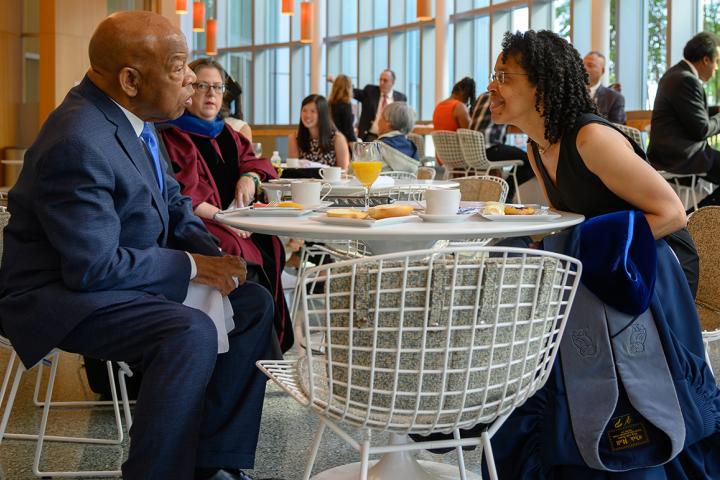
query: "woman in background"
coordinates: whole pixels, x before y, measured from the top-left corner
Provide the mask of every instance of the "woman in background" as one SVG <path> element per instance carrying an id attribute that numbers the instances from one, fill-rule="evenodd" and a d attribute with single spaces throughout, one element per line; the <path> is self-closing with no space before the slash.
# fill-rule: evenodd
<path id="1" fill-rule="evenodd" d="M 233 206 L 250 205 L 258 196 L 260 183 L 277 176 L 276 171 L 267 159 L 255 157 L 250 142 L 230 127 L 219 115 L 223 102 L 223 92 L 225 88 L 225 73 L 221 65 L 212 59 L 197 59 L 189 65 L 197 77 L 192 103 L 181 117 L 173 121 L 160 125 L 158 129 L 165 145 L 174 171 L 183 193 L 191 198 L 194 213 L 202 219 L 209 232 L 218 238 L 223 252 L 240 256 L 249 263 L 261 266 L 276 302 L 275 327 L 283 351 L 289 349 L 293 342 L 292 327 L 281 283 L 281 275 L 285 262 L 284 248 L 278 237 L 259 234 L 251 234 L 218 222 L 214 219 L 215 213 Z"/>
<path id="2" fill-rule="evenodd" d="M 470 122 L 469 107 L 474 104 L 475 98 L 476 86 L 473 78 L 465 77 L 454 85 L 452 91 L 451 96 L 438 104 L 435 109 L 433 115 L 433 128 L 436 130 L 455 131 L 459 128 L 468 128 Z"/>
<path id="3" fill-rule="evenodd" d="M 296 135 L 290 138 L 288 152 L 288 158 L 299 158 L 332 166 L 337 166 L 347 170 L 349 163 L 349 150 L 347 142 L 343 134 L 337 131 L 330 118 L 327 100 L 321 95 L 312 94 L 305 98 L 302 103 L 300 121 Z"/>
<path id="4" fill-rule="evenodd" d="M 345 75 L 340 75 L 334 79 L 332 86 L 331 93 L 328 100 L 332 120 L 337 129 L 345 136 L 347 142 L 352 143 L 357 141 L 353 126 L 354 120 L 351 104 L 353 96 L 352 83 L 349 77 Z"/>

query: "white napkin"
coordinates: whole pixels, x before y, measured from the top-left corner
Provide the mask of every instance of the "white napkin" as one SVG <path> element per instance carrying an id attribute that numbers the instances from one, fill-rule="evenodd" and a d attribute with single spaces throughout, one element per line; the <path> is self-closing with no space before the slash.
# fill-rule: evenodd
<path id="1" fill-rule="evenodd" d="M 378 177 L 378 179 L 372 184 L 371 188 L 375 189 L 380 188 L 384 188 L 391 187 L 395 185 L 395 179 L 389 176 L 384 176 L 382 175 Z"/>
<path id="2" fill-rule="evenodd" d="M 183 302 L 183 305 L 200 310 L 207 314 L 211 319 L 216 327 L 218 338 L 218 354 L 229 352 L 229 344 L 228 333 L 233 330 L 235 326 L 233 318 L 234 313 L 231 305 L 229 299 L 221 294 L 218 290 L 207 285 L 191 282 L 188 288 L 187 296 Z"/>

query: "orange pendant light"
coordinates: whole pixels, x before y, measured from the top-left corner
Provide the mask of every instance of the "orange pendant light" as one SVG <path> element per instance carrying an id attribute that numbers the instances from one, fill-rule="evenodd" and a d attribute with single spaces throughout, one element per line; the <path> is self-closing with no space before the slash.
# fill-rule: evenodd
<path id="1" fill-rule="evenodd" d="M 432 0 L 417 0 L 416 7 L 416 12 L 417 12 L 416 16 L 418 21 L 424 21 L 432 19 Z"/>
<path id="2" fill-rule="evenodd" d="M 312 43 L 313 23 L 313 3 L 304 2 L 300 4 L 300 43 Z"/>
<path id="3" fill-rule="evenodd" d="M 189 13 L 188 12 L 187 7 L 187 0 L 176 0 L 176 13 L 180 15 Z"/>
<path id="4" fill-rule="evenodd" d="M 204 32 L 205 14 L 205 3 L 202 1 L 195 1 L 193 4 L 193 32 Z"/>
<path id="5" fill-rule="evenodd" d="M 285 16 L 293 16 L 294 14 L 294 0 L 282 0 L 281 14 Z"/>
<path id="6" fill-rule="evenodd" d="M 216 19 L 207 19 L 206 32 L 206 55 L 211 56 L 217 55 L 217 23 Z"/>

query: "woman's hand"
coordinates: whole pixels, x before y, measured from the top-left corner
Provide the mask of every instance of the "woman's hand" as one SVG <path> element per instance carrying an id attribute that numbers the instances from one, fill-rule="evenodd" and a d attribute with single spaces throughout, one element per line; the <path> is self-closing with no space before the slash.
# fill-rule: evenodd
<path id="1" fill-rule="evenodd" d="M 235 196 L 237 207 L 242 207 L 249 206 L 252 202 L 255 197 L 256 192 L 255 187 L 255 182 L 250 178 L 246 176 L 242 176 L 238 181 L 236 187 L 236 192 Z"/>
<path id="2" fill-rule="evenodd" d="M 240 238 L 245 239 L 249 238 L 252 234 L 252 232 L 250 232 L 242 230 L 226 225 L 229 229 L 239 236 Z"/>

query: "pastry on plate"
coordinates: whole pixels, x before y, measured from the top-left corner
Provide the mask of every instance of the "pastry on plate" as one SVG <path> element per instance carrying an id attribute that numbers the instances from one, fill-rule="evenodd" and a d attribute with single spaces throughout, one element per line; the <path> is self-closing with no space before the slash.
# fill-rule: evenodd
<path id="1" fill-rule="evenodd" d="M 504 206 L 504 213 L 507 215 L 532 215 L 536 213 L 536 209 L 532 207 L 515 206 L 509 205 Z"/>
<path id="2" fill-rule="evenodd" d="M 368 217 L 368 213 L 354 208 L 337 208 L 333 209 L 328 209 L 326 212 L 326 216 L 336 218 L 344 218 L 365 219 Z"/>
<path id="3" fill-rule="evenodd" d="M 380 205 L 375 207 L 371 207 L 368 211 L 369 216 L 377 220 L 388 218 L 408 216 L 413 212 L 414 208 L 412 205 L 400 205 L 388 204 L 386 205 Z"/>
<path id="4" fill-rule="evenodd" d="M 505 208 L 504 204 L 497 202 L 488 202 L 483 206 L 481 214 L 486 215 L 505 215 Z"/>

